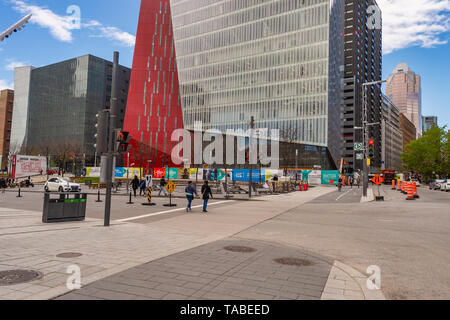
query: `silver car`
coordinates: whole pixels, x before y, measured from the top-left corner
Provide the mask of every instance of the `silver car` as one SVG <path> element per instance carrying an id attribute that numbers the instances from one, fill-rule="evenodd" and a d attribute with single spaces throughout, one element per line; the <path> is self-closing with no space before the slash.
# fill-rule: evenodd
<path id="1" fill-rule="evenodd" d="M 46 192 L 81 192 L 81 185 L 72 181 L 68 178 L 62 178 L 56 177 L 58 178 L 52 178 L 48 180 L 45 184 L 44 188 Z"/>

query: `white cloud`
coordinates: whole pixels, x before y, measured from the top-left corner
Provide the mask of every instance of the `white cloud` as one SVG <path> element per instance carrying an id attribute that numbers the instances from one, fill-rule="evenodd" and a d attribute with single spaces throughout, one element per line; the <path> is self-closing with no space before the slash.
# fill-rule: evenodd
<path id="1" fill-rule="evenodd" d="M 13 89 L 14 87 L 13 83 L 9 83 L 8 81 L 4 79 L 0 79 L 0 90 L 9 89 Z"/>
<path id="2" fill-rule="evenodd" d="M 115 27 L 103 27 L 103 26 L 99 28 L 100 34 L 98 35 L 94 35 L 94 37 L 99 37 L 106 38 L 113 41 L 117 42 L 129 47 L 133 47 L 135 45 L 136 37 L 127 32 L 122 31 L 119 29 Z"/>
<path id="3" fill-rule="evenodd" d="M 67 16 L 59 15 L 47 8 L 40 6 L 29 5 L 25 1 L 19 0 L 10 0 L 14 9 L 22 14 L 27 14 L 32 13 L 33 15 L 30 22 L 38 25 L 49 30 L 50 34 L 59 41 L 66 42 L 73 42 L 73 30 L 78 29 L 89 29 L 90 31 L 95 33 L 94 37 L 99 37 L 114 41 L 125 46 L 134 46 L 135 40 L 134 36 L 115 27 L 105 26 L 101 23 L 94 20 L 85 23 L 75 24 L 73 16 Z"/>
<path id="4" fill-rule="evenodd" d="M 378 3 L 383 13 L 383 53 L 387 54 L 397 50 L 413 46 L 418 46 L 428 48 L 438 45 L 446 44 L 448 41 L 442 38 L 443 34 L 450 31 L 450 0 L 377 0 Z"/>
<path id="5" fill-rule="evenodd" d="M 26 64 L 25 63 L 13 60 L 8 60 L 8 62 L 6 66 L 5 67 L 6 70 L 10 71 L 14 71 L 15 68 L 20 67 L 26 66 Z"/>

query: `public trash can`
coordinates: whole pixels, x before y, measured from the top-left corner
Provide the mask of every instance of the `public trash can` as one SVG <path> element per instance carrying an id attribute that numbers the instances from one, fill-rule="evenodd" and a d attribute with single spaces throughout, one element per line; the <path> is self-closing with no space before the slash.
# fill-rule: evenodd
<path id="1" fill-rule="evenodd" d="M 87 193 L 45 193 L 44 197 L 43 214 L 43 223 L 63 222 L 72 221 L 84 221 L 85 217 L 87 200 Z"/>

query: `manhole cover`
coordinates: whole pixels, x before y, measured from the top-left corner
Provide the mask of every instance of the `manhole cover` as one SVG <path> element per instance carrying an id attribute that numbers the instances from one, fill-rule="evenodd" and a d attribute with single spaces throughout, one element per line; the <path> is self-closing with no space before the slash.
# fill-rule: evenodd
<path id="1" fill-rule="evenodd" d="M 311 266 L 313 263 L 311 261 L 303 259 L 293 258 L 277 258 L 279 259 L 274 259 L 275 262 L 283 265 L 296 266 Z"/>
<path id="2" fill-rule="evenodd" d="M 0 271 L 0 286 L 8 286 L 12 285 L 25 283 L 40 279 L 44 276 L 41 272 L 33 270 L 9 270 L 5 271 Z"/>
<path id="3" fill-rule="evenodd" d="M 62 253 L 57 255 L 56 257 L 61 258 L 76 258 L 82 256 L 82 254 L 81 253 L 69 252 L 67 253 Z"/>
<path id="4" fill-rule="evenodd" d="M 242 246 L 228 246 L 223 248 L 225 249 L 225 250 L 233 252 L 238 252 L 245 253 L 254 252 L 257 250 L 255 249 L 250 247 Z"/>

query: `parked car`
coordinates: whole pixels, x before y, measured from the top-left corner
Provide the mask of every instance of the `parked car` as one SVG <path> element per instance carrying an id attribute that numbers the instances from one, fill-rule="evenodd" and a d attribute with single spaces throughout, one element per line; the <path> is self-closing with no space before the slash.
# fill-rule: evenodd
<path id="1" fill-rule="evenodd" d="M 434 190 L 441 190 L 441 184 L 445 182 L 447 180 L 440 179 L 436 179 L 434 182 Z"/>
<path id="2" fill-rule="evenodd" d="M 68 178 L 51 178 L 45 183 L 45 187 L 44 188 L 46 192 L 81 192 L 81 185 L 72 181 Z"/>
<path id="3" fill-rule="evenodd" d="M 441 186 L 440 189 L 442 191 L 449 192 L 450 190 L 450 179 L 448 179 L 446 180 L 439 185 Z"/>

